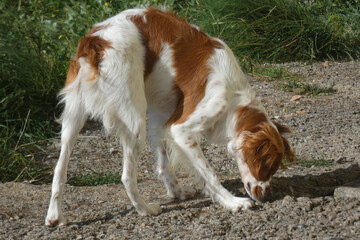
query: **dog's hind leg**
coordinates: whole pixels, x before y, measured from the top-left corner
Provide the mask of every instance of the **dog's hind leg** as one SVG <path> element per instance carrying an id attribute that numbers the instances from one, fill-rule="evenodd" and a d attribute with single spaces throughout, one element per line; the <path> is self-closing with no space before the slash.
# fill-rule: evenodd
<path id="1" fill-rule="evenodd" d="M 73 91 L 64 94 L 63 98 L 63 102 L 65 102 L 65 107 L 62 116 L 61 145 L 61 149 L 60 156 L 54 171 L 54 175 L 52 185 L 52 192 L 49 206 L 46 219 L 45 224 L 49 226 L 64 225 L 66 222 L 63 216 L 62 211 L 62 196 L 64 191 L 64 187 L 67 179 L 67 169 L 70 156 L 78 134 L 83 126 L 86 119 L 86 115 L 78 93 L 74 88 Z"/>
<path id="2" fill-rule="evenodd" d="M 122 130 L 120 136 L 123 148 L 123 164 L 122 181 L 124 185 L 128 196 L 133 205 L 136 209 L 139 215 L 143 216 L 150 215 L 156 215 L 161 213 L 161 209 L 160 205 L 156 204 L 147 204 L 143 199 L 138 190 L 137 179 L 137 168 L 138 156 L 144 145 L 146 135 L 146 131 L 145 114 L 139 123 L 139 129 L 134 132 L 130 131 L 126 131 Z"/>
<path id="3" fill-rule="evenodd" d="M 154 152 L 157 159 L 156 167 L 156 171 L 159 177 L 163 182 L 167 191 L 167 195 L 171 198 L 183 200 L 190 198 L 195 194 L 195 190 L 189 187 L 183 187 L 179 182 L 174 171 L 173 167 L 168 158 L 164 141 L 165 137 L 165 131 L 164 126 L 166 122 L 166 118 L 161 118 L 159 114 L 153 111 L 149 110 L 148 131 L 149 135 L 149 139 Z"/>

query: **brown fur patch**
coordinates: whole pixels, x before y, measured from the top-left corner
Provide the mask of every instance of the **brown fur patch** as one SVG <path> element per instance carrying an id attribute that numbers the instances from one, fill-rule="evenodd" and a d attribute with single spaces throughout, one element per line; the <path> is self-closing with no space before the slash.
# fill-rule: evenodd
<path id="1" fill-rule="evenodd" d="M 174 112 L 166 124 L 177 124 L 185 122 L 190 114 L 194 111 L 197 105 L 204 96 L 207 79 L 210 70 L 207 65 L 207 61 L 214 52 L 214 48 L 221 48 L 221 44 L 201 31 L 190 25 L 184 20 L 177 17 L 172 13 L 151 8 L 145 11 L 146 22 L 144 22 L 142 16 L 135 16 L 130 18 L 138 28 L 143 37 L 144 43 L 146 47 L 145 66 L 144 78 L 146 79 L 151 72 L 153 67 L 158 59 L 164 43 L 169 44 L 174 53 L 173 54 L 174 67 L 177 74 L 174 80 L 174 92 L 178 97 L 178 102 Z"/>
<path id="2" fill-rule="evenodd" d="M 73 82 L 76 78 L 78 74 L 80 67 L 79 63 L 75 60 L 71 60 L 70 63 L 70 65 L 68 71 L 66 80 L 65 85 L 67 85 Z"/>
<path id="3" fill-rule="evenodd" d="M 70 65 L 67 76 L 66 85 L 70 84 L 75 80 L 78 73 L 80 69 L 80 65 L 78 62 L 79 58 L 84 57 L 90 65 L 93 72 L 93 76 L 87 81 L 90 81 L 96 78 L 98 74 L 98 68 L 99 64 L 103 57 L 105 49 L 111 48 L 111 43 L 108 41 L 101 38 L 97 36 L 92 36 L 88 34 L 88 35 L 80 40 L 77 47 L 77 51 L 74 58 L 71 60 Z"/>
<path id="4" fill-rule="evenodd" d="M 263 199 L 264 196 L 262 194 L 262 188 L 259 186 L 255 186 L 252 190 L 252 194 L 255 198 L 260 200 Z"/>
<path id="5" fill-rule="evenodd" d="M 243 152 L 244 158 L 252 174 L 257 180 L 262 181 L 268 181 L 273 174 L 277 171 L 282 161 L 284 153 L 284 148 L 281 136 L 268 122 L 264 122 L 259 124 L 258 131 L 245 134 L 243 138 L 243 143 L 241 147 Z"/>
<path id="6" fill-rule="evenodd" d="M 236 116 L 237 120 L 235 129 L 236 131 L 238 136 L 244 131 L 255 132 L 259 131 L 260 127 L 260 125 L 259 124 L 267 121 L 266 115 L 258 110 L 247 106 L 242 106 L 238 108 L 236 112 Z"/>
<path id="7" fill-rule="evenodd" d="M 90 36 L 95 33 L 108 27 L 105 25 L 101 25 L 99 26 L 93 27 L 87 34 L 86 36 Z"/>
<path id="8" fill-rule="evenodd" d="M 285 150 L 285 154 L 284 158 L 288 161 L 291 162 L 295 162 L 296 160 L 296 158 L 294 153 L 292 150 L 290 145 L 288 141 L 283 135 L 283 134 L 288 133 L 293 133 L 293 131 L 291 129 L 284 125 L 280 124 L 276 122 L 274 122 L 274 123 L 278 130 L 281 135 L 283 142 Z M 283 164 L 282 166 L 284 167 Z"/>

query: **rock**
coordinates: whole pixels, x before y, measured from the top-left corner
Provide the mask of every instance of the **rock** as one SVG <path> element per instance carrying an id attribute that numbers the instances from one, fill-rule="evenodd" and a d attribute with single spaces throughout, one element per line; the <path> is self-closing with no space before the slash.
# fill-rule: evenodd
<path id="1" fill-rule="evenodd" d="M 290 99 L 291 102 L 300 100 L 302 97 L 301 95 L 296 95 L 292 96 L 291 101 Z"/>
<path id="2" fill-rule="evenodd" d="M 307 112 L 303 111 L 296 111 L 296 114 L 299 115 L 303 115 Z"/>
<path id="3" fill-rule="evenodd" d="M 335 189 L 334 193 L 334 197 L 337 198 L 356 198 L 360 199 L 360 177 L 359 179 L 343 185 Z"/>

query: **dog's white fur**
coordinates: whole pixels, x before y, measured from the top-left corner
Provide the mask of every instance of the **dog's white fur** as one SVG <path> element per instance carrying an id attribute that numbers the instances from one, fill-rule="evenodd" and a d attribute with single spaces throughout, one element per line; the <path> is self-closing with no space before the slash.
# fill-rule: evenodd
<path id="1" fill-rule="evenodd" d="M 251 106 L 266 114 L 260 102 L 255 99 L 255 95 L 231 50 L 221 41 L 222 48 L 215 49 L 207 64 L 211 69 L 203 98 L 185 122 L 168 126 L 166 123 L 176 107 L 177 99 L 172 90 L 175 83 L 171 80 L 178 74 L 173 66 L 173 48 L 169 45 L 163 42 L 162 51 L 148 78 L 144 82 L 144 56 L 146 50 L 136 25 L 129 20 L 129 16 L 140 15 L 146 20 L 143 9 L 134 9 L 125 11 L 95 26 L 96 27 L 107 26 L 91 34 L 111 42 L 112 47 L 105 49 L 103 57 L 99 65 L 96 79 L 89 81 L 93 72 L 89 63 L 84 57 L 79 59 L 80 69 L 75 81 L 65 86 L 61 93 L 62 102 L 65 106 L 62 116 L 61 153 L 55 169 L 50 204 L 45 223 L 49 225 L 61 225 L 65 223 L 61 208 L 62 195 L 64 190 L 69 159 L 77 135 L 88 117 L 101 120 L 106 131 L 119 137 L 123 148 L 123 167 L 122 180 L 130 200 L 140 215 L 155 215 L 161 213 L 159 204 L 147 204 L 139 194 L 137 184 L 137 166 L 138 156 L 144 145 L 146 136 L 146 116 L 148 112 L 148 134 L 153 150 L 157 156 L 157 169 L 159 176 L 163 180 L 169 196 L 184 199 L 192 196 L 194 191 L 180 185 L 174 173 L 173 167 L 174 163 L 187 161 L 197 177 L 197 182 L 207 195 L 227 209 L 234 211 L 251 207 L 253 202 L 247 198 L 236 197 L 223 187 L 204 156 L 198 143 L 201 136 L 222 143 L 228 143 L 228 150 L 236 157 L 244 183 L 257 181 L 252 175 L 239 150 L 242 139 L 235 131 L 236 117 L 236 108 L 240 106 Z M 254 183 L 264 185 L 263 192 L 267 183 Z"/>

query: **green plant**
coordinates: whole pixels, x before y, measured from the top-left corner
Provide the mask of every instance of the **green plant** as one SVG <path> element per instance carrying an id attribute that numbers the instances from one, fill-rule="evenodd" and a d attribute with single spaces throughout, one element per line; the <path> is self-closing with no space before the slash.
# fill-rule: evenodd
<path id="1" fill-rule="evenodd" d="M 301 94 L 310 94 L 316 96 L 320 95 L 321 94 L 331 94 L 337 92 L 335 91 L 337 90 L 332 87 L 320 87 L 314 84 L 308 84 L 300 82 L 296 80 L 291 80 L 284 83 L 279 83 L 280 88 L 285 91 L 289 92 L 293 92 L 295 89 L 299 89 Z"/>
<path id="2" fill-rule="evenodd" d="M 118 172 L 113 172 L 109 170 L 108 171 L 104 173 L 92 170 L 91 174 L 78 175 L 73 177 L 68 180 L 68 184 L 76 186 L 94 186 L 107 184 L 111 183 L 120 184 L 121 182 L 121 174 Z"/>
<path id="3" fill-rule="evenodd" d="M 272 65 L 266 66 L 254 65 L 251 74 L 258 79 L 259 79 L 263 81 L 272 81 L 283 82 L 289 80 L 303 81 L 303 77 L 299 75 L 292 73 L 286 67 L 270 66 Z"/>
<path id="4" fill-rule="evenodd" d="M 311 160 L 302 160 L 298 161 L 298 165 L 303 167 L 308 168 L 315 166 L 316 167 L 324 167 L 331 166 L 332 164 L 332 162 L 324 159 L 317 159 L 313 157 Z"/>
<path id="5" fill-rule="evenodd" d="M 358 1 L 349 1 L 336 5 L 334 1 L 324 0 L 314 1 L 308 5 L 297 0 L 261 0 L 257 1 L 245 0 L 241 1 L 233 0 L 224 1 L 208 0 L 203 3 L 210 13 L 213 24 L 205 22 L 205 30 L 223 38 L 235 52 L 239 56 L 247 57 L 255 60 L 276 62 L 330 58 L 334 59 L 349 58 L 358 58 L 360 54 L 360 9 Z M 202 19 L 210 19 L 205 15 Z"/>

